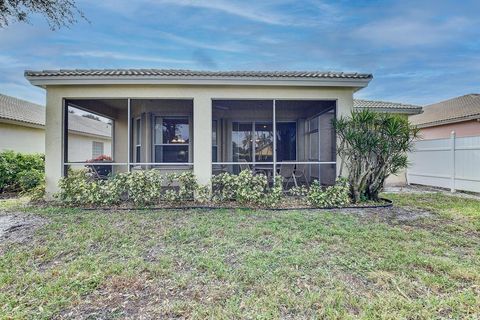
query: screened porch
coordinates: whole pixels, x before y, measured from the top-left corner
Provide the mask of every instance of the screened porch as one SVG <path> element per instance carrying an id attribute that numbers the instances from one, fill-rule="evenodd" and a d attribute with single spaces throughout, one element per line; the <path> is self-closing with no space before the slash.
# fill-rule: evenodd
<path id="1" fill-rule="evenodd" d="M 88 157 L 77 151 L 70 140 L 69 130 L 73 125 L 65 115 L 64 168 L 90 168 L 100 179 L 119 172 L 151 169 L 155 169 L 165 173 L 192 170 L 195 163 L 193 148 L 196 139 L 211 139 L 211 150 L 202 150 L 202 152 L 211 152 L 211 167 L 213 176 L 224 172 L 236 174 L 243 170 L 249 170 L 256 174 L 266 174 L 271 180 L 278 175 L 283 176 L 286 187 L 309 185 L 316 179 L 323 185 L 330 185 L 334 183 L 336 175 L 336 139 L 332 124 L 336 114 L 336 100 L 283 100 L 215 99 L 211 100 L 212 114 L 210 123 L 196 123 L 203 132 L 210 132 L 207 128 L 211 126 L 211 137 L 205 136 L 194 137 L 194 99 L 65 99 L 65 113 L 99 120 L 95 124 L 110 128 L 111 148 L 100 148 L 98 143 L 94 153 Z"/>
<path id="2" fill-rule="evenodd" d="M 332 122 L 336 114 L 336 101 L 314 100 L 212 100 L 212 174 L 219 174 L 223 172 L 238 173 L 243 170 L 249 170 L 256 174 L 262 173 L 273 179 L 277 175 L 282 176 L 286 187 L 305 185 L 311 184 L 313 180 L 317 180 L 323 185 L 330 185 L 334 183 L 336 175 L 336 137 L 333 129 Z"/>

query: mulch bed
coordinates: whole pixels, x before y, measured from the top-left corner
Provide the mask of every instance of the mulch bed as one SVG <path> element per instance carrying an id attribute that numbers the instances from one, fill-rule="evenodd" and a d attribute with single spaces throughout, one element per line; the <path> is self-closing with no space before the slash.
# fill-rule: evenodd
<path id="1" fill-rule="evenodd" d="M 161 202 L 153 206 L 138 207 L 130 204 L 126 204 L 118 206 L 106 207 L 93 206 L 81 207 L 85 210 L 167 210 L 206 209 L 206 210 L 223 209 L 233 209 L 250 210 L 250 209 L 278 211 L 283 210 L 316 210 L 339 209 L 354 209 L 377 208 L 387 208 L 393 206 L 393 202 L 387 199 L 383 199 L 379 202 L 373 202 L 373 201 L 355 204 L 350 204 L 344 207 L 324 207 L 320 208 L 310 206 L 303 201 L 294 197 L 288 198 L 275 207 L 251 206 L 246 206 L 233 201 L 218 203 L 213 202 L 209 203 L 199 203 L 192 201 L 188 201 L 179 203 Z"/>

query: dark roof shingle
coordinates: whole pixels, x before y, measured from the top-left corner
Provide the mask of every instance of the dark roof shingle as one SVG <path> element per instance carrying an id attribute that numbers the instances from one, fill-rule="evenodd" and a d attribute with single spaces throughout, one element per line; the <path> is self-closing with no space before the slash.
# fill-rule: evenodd
<path id="1" fill-rule="evenodd" d="M 405 113 L 416 114 L 422 112 L 422 107 L 417 105 L 399 103 L 383 101 L 372 100 L 354 99 L 354 108 L 361 109 L 368 109 L 386 111 L 392 112 Z"/>
<path id="2" fill-rule="evenodd" d="M 322 71 L 202 71 L 178 69 L 75 69 L 73 70 L 49 70 L 37 71 L 25 70 L 25 77 L 113 77 L 122 76 L 126 77 L 143 76 L 147 77 L 151 76 L 170 77 L 186 77 L 188 78 L 203 77 L 245 78 L 288 78 L 311 79 L 371 79 L 373 75 L 362 73 L 353 73 Z"/>
<path id="3" fill-rule="evenodd" d="M 412 123 L 418 126 L 423 127 L 433 126 L 453 122 L 459 122 L 467 119 L 474 118 L 480 119 L 480 94 L 468 94 L 466 95 L 439 102 L 434 104 L 428 105 L 423 108 L 423 113 L 418 115 L 412 116 L 409 118 Z"/>
<path id="4" fill-rule="evenodd" d="M 34 103 L 6 95 L 0 94 L 0 119 L 15 121 L 41 126 L 45 126 L 45 107 Z M 69 114 L 69 130 L 76 131 L 80 133 L 109 137 L 111 137 L 111 125 L 104 122 L 73 114 Z"/>
<path id="5" fill-rule="evenodd" d="M 6 95 L 0 94 L 0 118 L 17 121 L 23 122 L 36 125 L 45 125 L 45 107 L 34 103 Z"/>

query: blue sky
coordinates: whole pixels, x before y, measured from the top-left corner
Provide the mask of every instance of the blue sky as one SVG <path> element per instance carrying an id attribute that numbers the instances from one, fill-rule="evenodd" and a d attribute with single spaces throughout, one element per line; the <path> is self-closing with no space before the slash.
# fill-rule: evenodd
<path id="1" fill-rule="evenodd" d="M 95 68 L 178 68 L 220 70 L 323 70 L 364 72 L 373 73 L 374 79 L 367 88 L 358 92 L 355 97 L 418 104 L 427 104 L 456 96 L 480 91 L 480 1 L 381 1 L 265 0 L 250 1 L 207 0 L 203 1 L 185 0 L 78 0 L 78 5 L 91 22 L 82 21 L 68 28 L 51 31 L 41 17 L 33 17 L 30 24 L 15 23 L 0 31 L 0 92 L 44 104 L 45 92 L 30 85 L 23 77 L 24 69 Z"/>

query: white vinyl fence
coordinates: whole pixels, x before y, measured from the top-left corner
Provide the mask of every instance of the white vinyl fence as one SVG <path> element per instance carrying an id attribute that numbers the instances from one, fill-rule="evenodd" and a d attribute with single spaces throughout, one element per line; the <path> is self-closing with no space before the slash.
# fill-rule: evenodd
<path id="1" fill-rule="evenodd" d="M 446 188 L 453 190 L 451 191 L 460 190 L 465 191 L 480 192 L 480 136 L 464 137 L 456 138 L 453 131 L 451 137 L 446 139 L 422 140 L 415 142 L 415 148 L 413 152 L 409 154 L 410 166 L 407 171 L 407 180 L 409 184 L 418 184 Z"/>

